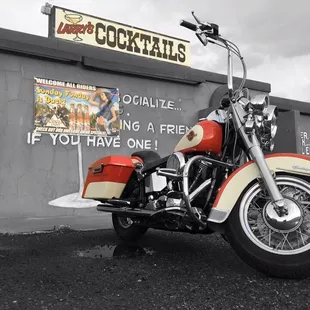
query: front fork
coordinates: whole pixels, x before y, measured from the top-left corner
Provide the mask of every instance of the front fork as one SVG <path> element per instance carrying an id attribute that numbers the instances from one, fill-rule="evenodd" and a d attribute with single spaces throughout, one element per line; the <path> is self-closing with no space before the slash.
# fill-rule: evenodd
<path id="1" fill-rule="evenodd" d="M 267 164 L 259 142 L 255 133 L 247 134 L 243 125 L 238 117 L 238 109 L 233 105 L 234 114 L 233 118 L 236 128 L 251 156 L 258 168 L 263 181 L 266 188 L 274 204 L 275 210 L 279 216 L 287 215 L 288 211 L 285 205 L 283 197 L 278 188 L 275 181 L 273 176 Z"/>

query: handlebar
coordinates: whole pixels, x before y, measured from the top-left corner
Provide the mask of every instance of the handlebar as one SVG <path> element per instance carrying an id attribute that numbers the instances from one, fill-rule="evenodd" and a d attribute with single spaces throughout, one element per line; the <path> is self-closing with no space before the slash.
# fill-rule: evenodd
<path id="1" fill-rule="evenodd" d="M 199 25 L 194 24 L 185 20 L 181 20 L 180 23 L 180 25 L 190 30 L 195 31 L 199 30 L 209 32 L 207 33 L 218 35 L 219 29 L 218 25 L 211 23 L 199 23 Z"/>
<path id="2" fill-rule="evenodd" d="M 197 30 L 197 25 L 194 24 L 184 20 L 181 20 L 180 25 L 190 30 L 195 31 Z"/>
<path id="3" fill-rule="evenodd" d="M 246 67 L 242 56 L 237 46 L 233 43 L 221 37 L 219 33 L 219 25 L 212 23 L 202 22 L 194 15 L 194 11 L 192 13 L 197 23 L 198 24 L 193 24 L 193 23 L 183 20 L 180 21 L 180 25 L 190 30 L 194 31 L 196 35 L 203 45 L 206 46 L 208 42 L 213 43 L 228 50 L 228 75 L 227 73 L 228 81 L 227 81 L 229 92 L 229 96 L 231 100 L 235 100 L 238 95 L 242 90 L 244 86 L 246 79 Z M 232 53 L 236 55 L 240 60 L 242 64 L 243 70 L 243 78 L 239 87 L 234 93 L 233 90 L 233 84 L 232 61 Z"/>

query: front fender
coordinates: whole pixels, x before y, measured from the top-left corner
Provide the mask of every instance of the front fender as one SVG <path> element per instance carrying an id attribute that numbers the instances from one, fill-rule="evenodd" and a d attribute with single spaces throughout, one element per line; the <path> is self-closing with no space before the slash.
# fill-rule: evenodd
<path id="1" fill-rule="evenodd" d="M 214 203 L 208 218 L 208 221 L 218 223 L 223 223 L 227 218 L 244 190 L 250 183 L 260 176 L 258 168 L 254 161 L 249 161 L 234 171 L 225 181 L 218 192 L 217 196 Z M 266 155 L 265 157 L 267 164 L 270 170 L 276 173 L 282 172 L 286 172 L 290 174 L 308 176 L 310 179 L 310 156 L 291 153 L 277 153 Z"/>

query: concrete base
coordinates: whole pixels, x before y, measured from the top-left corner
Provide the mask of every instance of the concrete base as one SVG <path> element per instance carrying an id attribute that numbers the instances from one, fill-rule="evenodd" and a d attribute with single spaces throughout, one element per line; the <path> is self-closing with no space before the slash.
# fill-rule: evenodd
<path id="1" fill-rule="evenodd" d="M 94 215 L 79 215 L 69 216 L 38 218 L 0 218 L 0 233 L 25 233 L 38 232 L 52 230 L 60 228 L 63 226 L 76 230 L 106 229 L 110 229 L 114 227 L 112 225 L 111 214 L 109 213 L 101 213 Z"/>

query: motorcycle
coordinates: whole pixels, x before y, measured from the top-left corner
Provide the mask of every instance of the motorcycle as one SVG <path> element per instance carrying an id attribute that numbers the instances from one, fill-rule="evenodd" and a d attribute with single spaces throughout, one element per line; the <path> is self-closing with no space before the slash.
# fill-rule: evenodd
<path id="1" fill-rule="evenodd" d="M 93 163 L 89 168 L 82 195 L 85 199 L 93 199 L 98 201 L 97 211 L 111 212 L 114 230 L 121 239 L 129 241 L 137 240 L 143 236 L 149 228 L 197 234 L 205 234 L 220 233 L 242 260 L 252 267 L 270 276 L 286 278 L 302 278 L 310 276 L 310 157 L 292 153 L 272 153 L 277 128 L 278 108 L 270 104 L 268 95 L 262 93 L 251 98 L 248 88 L 244 88 L 247 74 L 245 63 L 238 47 L 232 42 L 221 37 L 218 24 L 200 21 L 192 11 L 196 24 L 181 20 L 180 25 L 193 31 L 205 47 L 209 42 L 226 49 L 228 53 L 227 83 L 228 91 L 217 108 L 206 117 L 199 120 L 179 141 L 172 154 L 163 159 L 154 151 L 140 151 L 127 156 L 106 156 Z M 238 89 L 233 90 L 233 75 L 232 58 L 234 54 L 240 59 L 243 69 L 243 78 Z"/>

